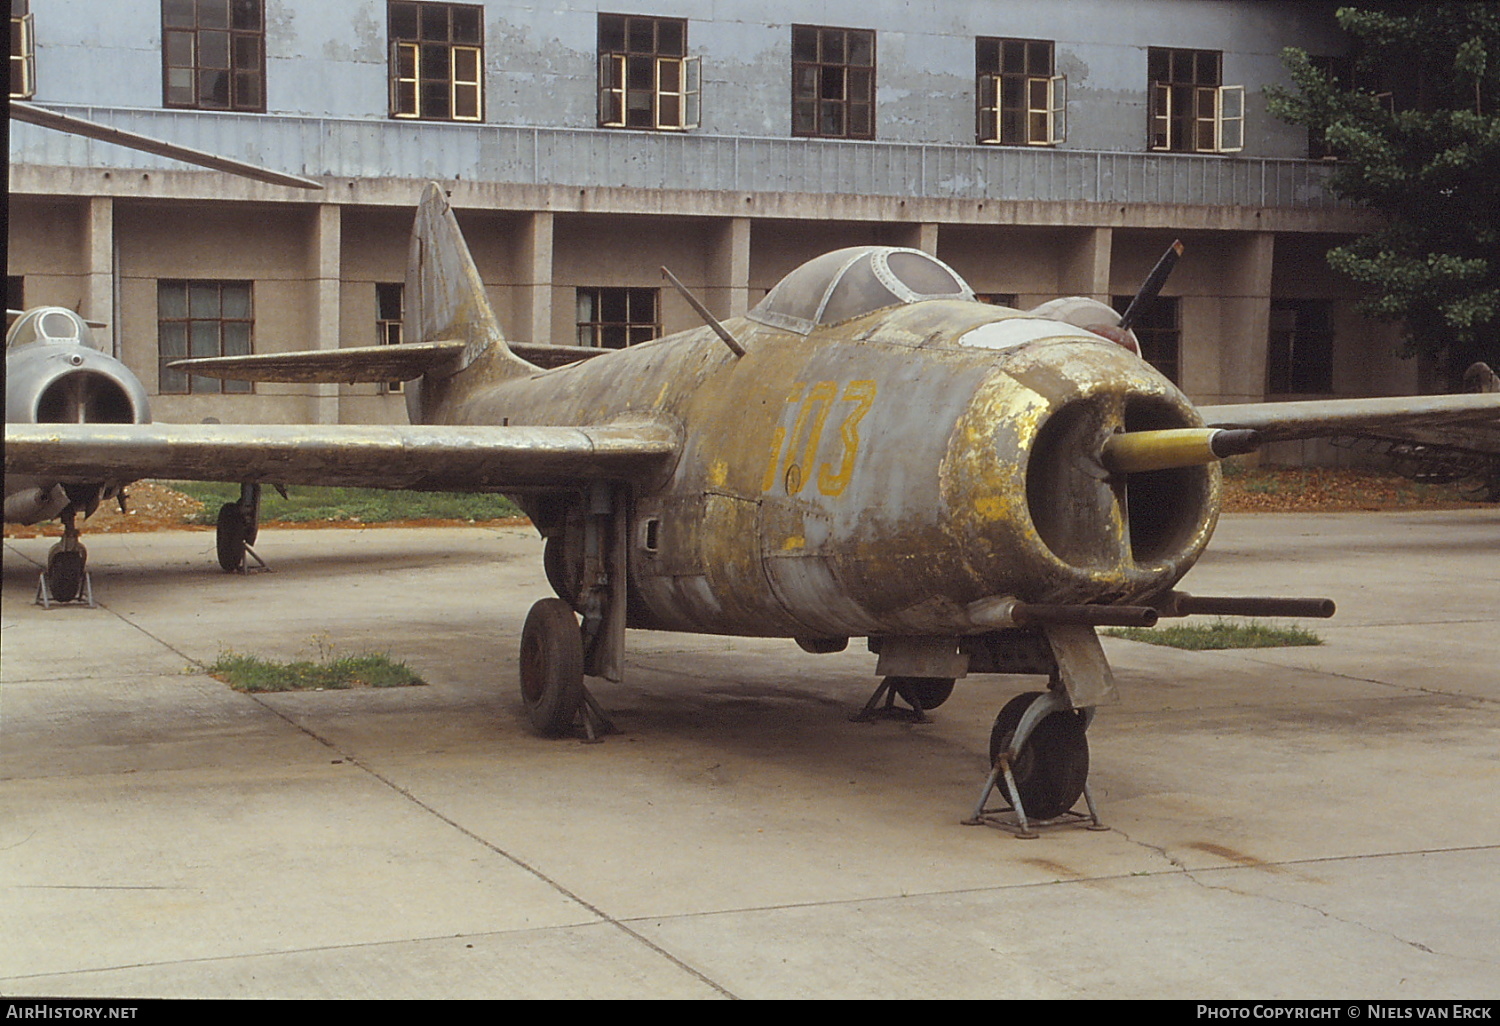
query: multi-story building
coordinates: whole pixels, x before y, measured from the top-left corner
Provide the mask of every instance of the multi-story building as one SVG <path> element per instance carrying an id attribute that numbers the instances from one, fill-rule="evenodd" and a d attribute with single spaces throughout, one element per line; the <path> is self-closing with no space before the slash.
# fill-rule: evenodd
<path id="1" fill-rule="evenodd" d="M 1182 238 L 1188 253 L 1140 330 L 1150 358 L 1200 402 L 1415 391 L 1417 368 L 1395 357 L 1394 332 L 1355 313 L 1351 287 L 1326 268 L 1325 250 L 1368 225 L 1367 214 L 1337 202 L 1304 131 L 1267 114 L 1265 88 L 1288 83 L 1279 52 L 1291 44 L 1331 59 L 1346 51 L 1329 4 L 1264 0 L 649 0 L 638 7 L 567 0 L 452 3 L 378 0 L 12 0 L 12 97 L 320 180 L 322 193 L 266 185 L 31 126 L 11 124 L 10 302 L 63 304 L 109 324 L 112 344 L 147 384 L 158 419 L 173 421 L 399 421 L 399 386 L 235 386 L 166 369 L 175 356 L 361 345 L 397 340 L 411 209 L 426 179 L 445 183 L 508 337 L 558 343 L 618 346 L 697 324 L 694 313 L 660 278 L 666 264 L 720 316 L 741 314 L 788 270 L 828 248 L 875 242 L 917 247 L 943 258 L 987 298 L 1025 307 L 1065 294 L 1128 299 L 1172 239 Z"/>

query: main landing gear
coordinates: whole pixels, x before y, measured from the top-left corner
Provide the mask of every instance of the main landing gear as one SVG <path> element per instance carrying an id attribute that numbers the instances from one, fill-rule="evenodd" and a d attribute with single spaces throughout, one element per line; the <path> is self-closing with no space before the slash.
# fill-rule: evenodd
<path id="1" fill-rule="evenodd" d="M 262 569 L 270 569 L 252 547 L 258 535 L 258 516 L 261 486 L 257 483 L 246 483 L 241 486 L 240 500 L 225 504 L 219 510 L 216 528 L 216 546 L 218 562 L 225 573 L 246 573 L 246 554 L 254 559 Z"/>
<path id="2" fill-rule="evenodd" d="M 35 601 L 48 610 L 55 604 L 81 602 L 91 608 L 96 606 L 93 596 L 90 576 L 86 569 L 87 551 L 80 539 L 80 534 L 75 525 L 76 509 L 70 505 L 60 513 L 64 526 L 64 537 L 49 550 L 46 566 L 39 576 L 38 588 Z"/>

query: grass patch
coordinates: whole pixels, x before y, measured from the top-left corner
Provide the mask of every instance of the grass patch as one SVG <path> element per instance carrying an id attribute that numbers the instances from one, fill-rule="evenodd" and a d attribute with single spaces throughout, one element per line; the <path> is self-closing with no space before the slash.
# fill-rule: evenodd
<path id="1" fill-rule="evenodd" d="M 1145 643 L 1191 650 L 1210 650 L 1306 646 L 1322 645 L 1322 639 L 1314 632 L 1300 627 L 1258 623 L 1239 623 L 1220 619 L 1208 624 L 1192 624 L 1153 628 L 1113 628 L 1103 631 L 1107 635 Z"/>
<path id="2" fill-rule="evenodd" d="M 424 681 L 402 662 L 394 661 L 384 654 L 349 656 L 316 663 L 309 661 L 282 663 L 230 652 L 222 654 L 207 670 L 211 675 L 241 692 L 268 692 L 347 689 L 357 687 L 387 688 L 424 685 Z"/>
<path id="3" fill-rule="evenodd" d="M 340 521 L 366 523 L 434 519 L 470 521 L 483 521 L 523 516 L 522 512 L 507 498 L 495 494 L 403 491 L 372 489 L 317 487 L 293 487 L 288 489 L 289 497 L 284 499 L 271 487 L 262 490 L 260 517 L 261 523 L 303 523 L 321 521 Z M 188 523 L 215 525 L 220 505 L 239 499 L 240 485 L 209 482 L 168 482 L 170 487 L 204 503 L 203 511 L 188 517 Z"/>

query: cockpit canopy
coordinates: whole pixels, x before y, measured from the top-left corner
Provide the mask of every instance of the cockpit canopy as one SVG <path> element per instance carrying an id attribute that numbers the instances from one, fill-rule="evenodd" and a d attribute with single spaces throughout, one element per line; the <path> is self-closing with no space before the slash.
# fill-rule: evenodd
<path id="1" fill-rule="evenodd" d="M 921 250 L 881 246 L 863 246 L 837 250 L 808 261 L 785 276 L 747 316 L 752 320 L 806 335 L 818 326 L 835 323 L 891 306 L 932 299 L 974 300 L 974 293 L 964 280 L 947 265 Z"/>
<path id="2" fill-rule="evenodd" d="M 92 335 L 86 321 L 74 311 L 59 307 L 42 307 L 26 311 L 13 323 L 7 333 L 6 342 L 7 347 L 23 345 L 34 342 L 44 344 L 93 344 Z"/>

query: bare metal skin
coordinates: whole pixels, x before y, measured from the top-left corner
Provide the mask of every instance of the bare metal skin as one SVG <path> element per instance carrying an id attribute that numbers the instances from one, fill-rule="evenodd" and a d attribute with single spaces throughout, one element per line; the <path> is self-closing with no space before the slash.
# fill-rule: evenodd
<path id="1" fill-rule="evenodd" d="M 547 575 L 559 598 L 538 601 L 522 635 L 522 697 L 538 731 L 565 734 L 588 701 L 581 675 L 622 679 L 625 627 L 793 638 L 810 652 L 834 651 L 862 636 L 880 656 L 877 672 L 922 715 L 968 673 L 1045 673 L 1050 691 L 1001 712 L 991 746 L 996 765 L 986 789 L 1001 785 L 1026 828 L 1022 797 L 1045 818 L 1067 811 L 1085 787 L 1087 710 L 1116 696 L 1093 626 L 1227 607 L 1255 615 L 1330 615 L 1327 601 L 1193 597 L 1172 590 L 1208 545 L 1219 510 L 1218 458 L 1269 441 L 1386 423 L 1496 422 L 1500 395 L 1342 401 L 1290 413 L 1275 404 L 1200 410 L 1142 359 L 1130 331 L 1103 323 L 1113 314 L 1090 299 L 1061 300 L 1030 314 L 980 304 L 952 269 L 920 252 L 871 246 L 827 254 L 788 275 L 750 314 L 614 352 L 511 344 L 504 340 L 442 190 L 430 185 L 418 209 L 406 282 L 408 347 L 186 361 L 195 373 L 262 380 L 334 381 L 406 379 L 411 427 L 120 426 L 105 429 L 31 428 L 8 437 L 7 472 L 31 472 L 45 464 L 85 477 L 136 475 L 262 482 L 503 491 L 515 494 L 547 541 Z M 583 713 L 590 731 L 604 722 L 596 710 Z M 1036 758 L 1021 759 L 1035 732 Z"/>

